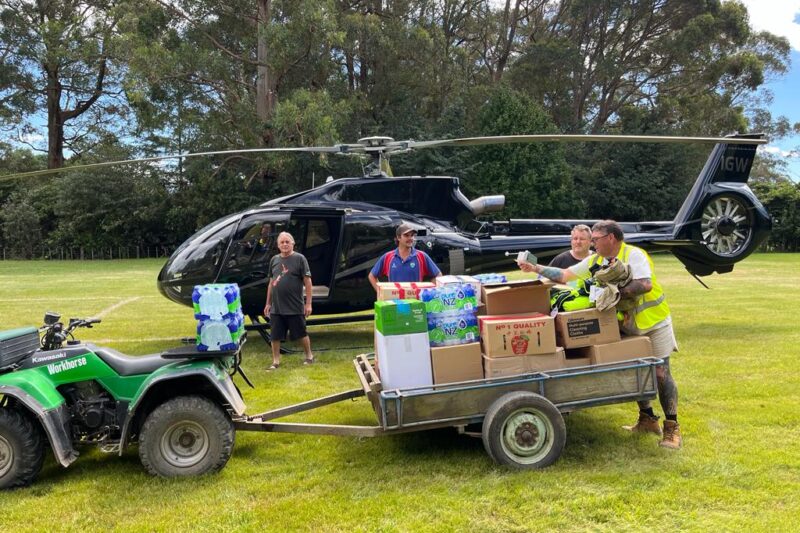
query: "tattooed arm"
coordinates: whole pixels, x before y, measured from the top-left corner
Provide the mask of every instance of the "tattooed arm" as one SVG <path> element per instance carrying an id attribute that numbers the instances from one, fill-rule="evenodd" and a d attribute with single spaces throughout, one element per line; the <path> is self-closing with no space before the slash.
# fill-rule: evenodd
<path id="1" fill-rule="evenodd" d="M 564 283 L 578 278 L 570 269 L 562 269 L 555 267 L 523 262 L 524 263 L 519 263 L 519 268 L 525 272 L 533 272 L 558 283 Z"/>
<path id="2" fill-rule="evenodd" d="M 628 298 L 635 297 L 648 292 L 652 289 L 652 283 L 650 278 L 643 278 L 633 280 L 623 287 L 619 287 L 620 296 L 623 298 Z"/>

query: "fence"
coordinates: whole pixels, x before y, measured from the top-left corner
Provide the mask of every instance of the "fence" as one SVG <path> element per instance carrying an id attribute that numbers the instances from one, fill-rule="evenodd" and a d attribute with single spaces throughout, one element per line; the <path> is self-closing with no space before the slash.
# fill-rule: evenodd
<path id="1" fill-rule="evenodd" d="M 154 258 L 168 258 L 177 247 L 173 245 L 163 246 L 131 246 L 109 247 L 37 247 L 27 250 L 2 247 L 2 260 L 23 259 L 66 260 L 100 260 L 123 259 Z"/>

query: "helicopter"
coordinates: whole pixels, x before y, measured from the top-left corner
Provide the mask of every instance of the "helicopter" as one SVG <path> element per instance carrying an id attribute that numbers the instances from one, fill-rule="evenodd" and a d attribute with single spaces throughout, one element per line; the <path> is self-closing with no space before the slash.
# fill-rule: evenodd
<path id="1" fill-rule="evenodd" d="M 366 276 L 380 256 L 393 247 L 396 226 L 404 222 L 417 229 L 417 247 L 425 250 L 444 273 L 469 275 L 507 270 L 514 266 L 508 254 L 527 249 L 543 261 L 569 248 L 571 228 L 577 224 L 591 225 L 597 220 L 515 219 L 484 222 L 478 218 L 502 210 L 506 199 L 500 194 L 470 200 L 461 192 L 459 178 L 450 176 L 391 176 L 388 158 L 394 154 L 433 147 L 539 142 L 618 142 L 709 143 L 714 145 L 691 190 L 672 221 L 620 222 L 627 241 L 650 251 L 670 251 L 694 277 L 730 272 L 735 264 L 752 253 L 769 234 L 773 219 L 747 185 L 757 146 L 767 142 L 763 134 L 734 134 L 723 138 L 601 135 L 516 135 L 421 141 L 396 141 L 389 137 L 366 137 L 355 143 L 325 147 L 267 148 L 198 153 L 77 166 L 70 169 L 174 158 L 245 152 L 306 152 L 373 156 L 363 176 L 334 179 L 312 189 L 281 197 L 224 217 L 199 230 L 176 249 L 158 274 L 157 287 L 166 298 L 191 307 L 193 286 L 211 283 L 238 283 L 243 310 L 255 323 L 262 314 L 265 302 L 269 260 L 277 252 L 277 234 L 286 230 L 295 238 L 295 249 L 307 258 L 312 275 L 314 315 L 349 313 L 373 308 L 376 296 Z M 318 318 L 316 324 L 350 320 L 346 319 L 326 321 Z M 24 175 L 48 173 L 53 171 L 35 171 Z"/>

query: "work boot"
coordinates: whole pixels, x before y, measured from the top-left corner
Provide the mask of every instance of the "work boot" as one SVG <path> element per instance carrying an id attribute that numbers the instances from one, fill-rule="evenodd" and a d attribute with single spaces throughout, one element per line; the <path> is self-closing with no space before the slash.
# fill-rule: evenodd
<path id="1" fill-rule="evenodd" d="M 633 432 L 642 433 L 652 433 L 661 436 L 662 432 L 658 422 L 659 418 L 658 416 L 651 416 L 644 412 L 640 411 L 638 420 L 636 424 L 631 426 L 623 426 L 623 429 Z"/>
<path id="2" fill-rule="evenodd" d="M 682 439 L 678 422 L 670 420 L 665 420 L 663 424 L 663 437 L 659 444 L 659 446 L 671 449 L 680 449 L 682 445 Z"/>

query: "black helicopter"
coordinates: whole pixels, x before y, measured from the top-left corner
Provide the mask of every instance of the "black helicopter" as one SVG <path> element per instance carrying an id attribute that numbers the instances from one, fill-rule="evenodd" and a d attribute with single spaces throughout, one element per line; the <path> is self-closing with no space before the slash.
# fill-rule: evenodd
<path id="1" fill-rule="evenodd" d="M 514 265 L 506 253 L 527 250 L 544 259 L 569 248 L 571 228 L 577 223 L 593 224 L 593 220 L 552 220 L 518 219 L 480 223 L 476 217 L 503 209 L 503 195 L 483 197 L 470 201 L 461 193 L 457 177 L 435 176 L 388 177 L 384 158 L 393 152 L 425 147 L 516 142 L 573 140 L 675 142 L 681 138 L 544 135 L 397 142 L 385 137 L 364 138 L 356 145 L 341 145 L 332 148 L 340 153 L 360 152 L 376 155 L 373 175 L 338 179 L 306 191 L 265 202 L 249 210 L 224 217 L 197 232 L 175 251 L 158 275 L 158 286 L 165 297 L 190 306 L 193 285 L 207 283 L 239 283 L 244 311 L 252 317 L 260 315 L 264 306 L 268 260 L 276 253 L 275 238 L 280 231 L 288 231 L 296 238 L 296 249 L 307 257 L 312 274 L 314 314 L 344 313 L 371 308 L 376 297 L 366 275 L 377 259 L 393 245 L 395 226 L 405 221 L 418 229 L 417 246 L 424 248 L 445 273 L 464 274 L 509 270 Z M 757 145 L 766 142 L 762 135 L 734 135 L 717 143 L 675 218 L 671 221 L 622 223 L 628 241 L 649 250 L 670 250 L 694 276 L 730 272 L 734 264 L 750 254 L 768 235 L 772 219 L 747 185 Z"/>
<path id="2" fill-rule="evenodd" d="M 621 223 L 627 240 L 651 251 L 667 250 L 677 257 L 694 277 L 731 271 L 735 263 L 750 255 L 769 234 L 772 219 L 747 184 L 757 145 L 767 143 L 762 134 L 739 134 L 721 138 L 593 135 L 520 135 L 425 141 L 395 141 L 388 137 L 367 137 L 356 143 L 328 147 L 276 148 L 209 152 L 68 167 L 75 169 L 175 158 L 246 152 L 299 152 L 371 155 L 374 159 L 364 176 L 337 179 L 310 190 L 271 200 L 243 212 L 228 215 L 199 230 L 174 252 L 158 275 L 158 287 L 167 298 L 189 306 L 194 285 L 212 283 L 239 283 L 244 311 L 255 322 L 264 309 L 268 260 L 277 252 L 276 237 L 282 231 L 289 231 L 296 239 L 296 249 L 307 257 L 312 274 L 314 315 L 340 314 L 372 308 L 376 296 L 366 277 L 376 260 L 393 246 L 395 227 L 403 221 L 419 229 L 417 247 L 423 247 L 446 274 L 471 274 L 507 270 L 514 265 L 506 253 L 527 250 L 544 260 L 570 247 L 570 229 L 576 224 L 594 224 L 594 220 L 514 219 L 489 222 L 479 221 L 477 217 L 503 209 L 505 198 L 501 195 L 483 197 L 470 201 L 461 193 L 458 178 L 445 176 L 389 177 L 388 156 L 418 148 L 535 142 L 699 142 L 716 144 L 674 220 Z M 20 176 L 52 173 L 48 170 L 16 175 Z"/>

